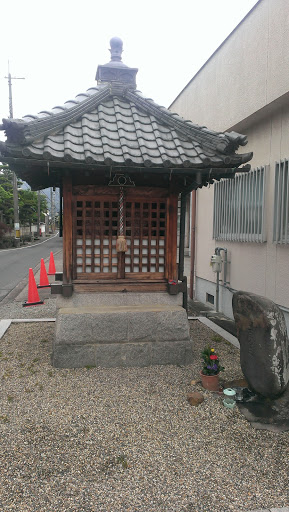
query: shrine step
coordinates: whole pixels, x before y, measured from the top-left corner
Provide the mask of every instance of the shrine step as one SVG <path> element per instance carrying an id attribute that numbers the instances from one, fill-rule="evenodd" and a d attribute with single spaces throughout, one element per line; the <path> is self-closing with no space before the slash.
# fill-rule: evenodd
<path id="1" fill-rule="evenodd" d="M 104 293 L 100 292 L 90 293 L 74 293 L 71 297 L 67 298 L 60 296 L 57 297 L 57 308 L 75 307 L 76 308 L 90 306 L 98 307 L 109 306 L 113 306 L 117 307 L 122 306 L 159 305 L 174 306 L 178 306 L 182 305 L 182 294 L 172 296 L 165 292 L 142 293 L 140 292 L 123 293 L 111 292 Z"/>
<path id="2" fill-rule="evenodd" d="M 65 368 L 90 366 L 109 367 L 137 367 L 164 364 L 179 364 L 183 365 L 192 363 L 192 348 L 190 340 L 187 316 L 185 310 L 177 305 L 143 304 L 145 305 L 111 306 L 66 307 L 58 309 L 56 324 L 56 333 L 52 357 L 53 366 Z"/>

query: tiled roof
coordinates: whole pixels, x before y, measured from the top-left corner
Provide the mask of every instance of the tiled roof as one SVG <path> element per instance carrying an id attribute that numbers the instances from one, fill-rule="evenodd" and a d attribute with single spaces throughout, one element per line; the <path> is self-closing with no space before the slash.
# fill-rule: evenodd
<path id="1" fill-rule="evenodd" d="M 124 86 L 111 84 L 89 89 L 86 93 L 78 95 L 75 99 L 51 110 L 42 112 L 35 116 L 26 116 L 22 119 L 4 119 L 2 129 L 6 129 L 7 143 L 0 143 L 0 150 L 3 157 L 9 157 L 53 161 L 74 162 L 86 164 L 147 167 L 194 168 L 220 168 L 237 167 L 253 158 L 251 153 L 235 154 L 239 145 L 246 145 L 246 137 L 236 133 L 216 133 L 185 120 L 143 96 L 140 92 Z"/>

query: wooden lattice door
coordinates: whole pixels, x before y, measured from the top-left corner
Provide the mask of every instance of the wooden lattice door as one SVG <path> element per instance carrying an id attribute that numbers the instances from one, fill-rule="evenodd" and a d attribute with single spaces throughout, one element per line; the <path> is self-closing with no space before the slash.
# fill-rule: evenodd
<path id="1" fill-rule="evenodd" d="M 118 196 L 100 197 L 78 196 L 75 198 L 74 245 L 74 265 L 75 273 L 74 278 L 91 278 L 96 277 L 111 278 L 115 278 L 117 274 L 117 262 L 116 243 L 118 228 Z"/>
<path id="2" fill-rule="evenodd" d="M 136 274 L 140 277 L 163 278 L 165 270 L 165 242 L 166 220 L 166 200 L 163 198 L 137 198 L 136 200 L 131 196 L 127 196 L 125 203 L 125 235 L 128 245 L 128 249 L 125 255 L 125 272 L 127 277 L 137 277 Z"/>
<path id="3" fill-rule="evenodd" d="M 96 196 L 76 195 L 74 199 L 74 250 L 73 259 L 74 279 L 117 279 L 119 259 L 116 250 L 116 242 L 119 232 L 120 215 L 119 210 L 119 190 L 115 189 L 113 194 Z M 124 233 L 127 243 L 127 250 L 124 257 L 125 278 L 130 279 L 136 278 L 163 279 L 165 274 L 165 249 L 166 227 L 166 214 L 167 202 L 165 197 L 152 196 L 144 192 L 137 194 L 133 191 L 126 191 L 123 211 Z"/>

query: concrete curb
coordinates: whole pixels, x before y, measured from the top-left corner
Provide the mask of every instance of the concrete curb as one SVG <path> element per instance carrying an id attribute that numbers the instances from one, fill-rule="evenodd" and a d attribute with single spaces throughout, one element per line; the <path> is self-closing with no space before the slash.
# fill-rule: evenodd
<path id="1" fill-rule="evenodd" d="M 221 336 L 237 348 L 240 349 L 240 345 L 238 339 L 234 336 L 213 322 L 206 317 L 194 317 L 190 316 L 191 317 L 188 317 L 189 322 L 191 320 L 198 320 L 205 325 Z"/>
<path id="2" fill-rule="evenodd" d="M 0 320 L 0 339 L 2 338 L 9 327 L 10 327 L 12 320 L 8 319 L 3 319 L 5 320 Z"/>
<path id="3" fill-rule="evenodd" d="M 205 317 L 188 317 L 188 321 L 198 320 L 205 325 L 221 336 L 236 347 L 240 348 L 238 340 L 233 336 L 229 333 Z M 6 331 L 9 327 L 11 323 L 22 323 L 45 322 L 55 322 L 57 318 L 35 318 L 31 319 L 4 319 L 0 320 L 0 339 L 2 338 Z"/>
<path id="4" fill-rule="evenodd" d="M 25 323 L 46 322 L 55 322 L 57 318 L 35 318 L 31 319 L 4 319 L 0 320 L 0 339 L 3 337 L 9 327 L 10 327 L 11 323 Z"/>
<path id="5" fill-rule="evenodd" d="M 248 511 L 249 512 L 289 512 L 289 507 L 285 506 L 287 507 L 279 508 L 275 508 L 263 509 L 259 509 Z"/>

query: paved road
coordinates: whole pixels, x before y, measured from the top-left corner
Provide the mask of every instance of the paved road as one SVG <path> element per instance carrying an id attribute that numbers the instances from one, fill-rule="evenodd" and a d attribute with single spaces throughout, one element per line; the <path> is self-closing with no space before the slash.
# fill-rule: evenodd
<path id="1" fill-rule="evenodd" d="M 21 281 L 28 276 L 29 268 L 34 268 L 40 264 L 41 258 L 49 258 L 51 250 L 53 253 L 62 249 L 62 239 L 57 235 L 30 246 L 26 246 L 18 248 L 4 250 L 0 250 L 0 303 L 8 293 L 14 289 L 19 283 Z"/>

